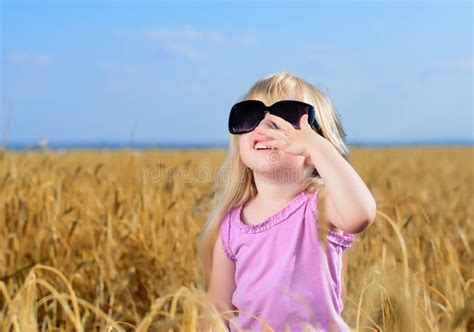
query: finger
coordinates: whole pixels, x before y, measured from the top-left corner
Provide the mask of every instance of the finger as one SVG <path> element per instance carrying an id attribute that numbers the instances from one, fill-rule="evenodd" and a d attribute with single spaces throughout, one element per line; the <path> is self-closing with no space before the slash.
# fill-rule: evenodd
<path id="1" fill-rule="evenodd" d="M 301 129 L 305 128 L 309 128 L 310 126 L 308 122 L 308 116 L 309 115 L 305 114 L 300 118 L 300 127 Z"/>
<path id="2" fill-rule="evenodd" d="M 255 131 L 258 133 L 262 134 L 271 138 L 276 139 L 286 140 L 287 138 L 286 134 L 285 134 L 281 131 L 260 126 L 255 129 Z"/>
<path id="3" fill-rule="evenodd" d="M 286 147 L 287 145 L 287 141 L 281 140 L 273 140 L 265 142 L 265 145 L 279 149 L 282 149 Z"/>
<path id="4" fill-rule="evenodd" d="M 269 115 L 271 114 L 267 113 L 264 118 L 260 123 L 263 127 L 268 128 L 274 128 L 274 126 L 273 122 L 269 119 Z"/>
<path id="5" fill-rule="evenodd" d="M 272 114 L 269 114 L 268 118 L 272 121 L 276 123 L 279 128 L 285 130 L 290 130 L 294 129 L 292 125 L 288 122 L 280 117 L 276 116 Z"/>

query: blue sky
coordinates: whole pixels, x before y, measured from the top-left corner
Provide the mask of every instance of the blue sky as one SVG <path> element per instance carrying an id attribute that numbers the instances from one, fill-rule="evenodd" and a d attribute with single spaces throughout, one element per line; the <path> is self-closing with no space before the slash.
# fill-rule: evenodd
<path id="1" fill-rule="evenodd" d="M 349 142 L 373 142 L 458 139 L 473 141 L 473 100 L 472 3 L 467 1 L 433 2 L 346 1 L 332 2 L 223 2 L 81 1 L 1 1 L 1 137 L 7 136 L 9 142 L 36 142 L 45 137 L 51 142 L 129 141 L 132 135 L 135 142 L 224 143 L 228 140 L 227 121 L 230 108 L 258 78 L 279 71 L 288 71 L 316 85 L 331 98 L 340 116 Z"/>

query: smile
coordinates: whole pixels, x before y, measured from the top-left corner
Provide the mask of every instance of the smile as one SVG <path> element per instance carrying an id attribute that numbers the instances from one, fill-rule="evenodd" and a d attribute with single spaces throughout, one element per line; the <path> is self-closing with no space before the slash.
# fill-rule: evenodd
<path id="1" fill-rule="evenodd" d="M 276 148 L 266 145 L 265 146 L 265 141 L 261 141 L 255 140 L 253 143 L 253 148 L 256 150 L 276 150 Z"/>

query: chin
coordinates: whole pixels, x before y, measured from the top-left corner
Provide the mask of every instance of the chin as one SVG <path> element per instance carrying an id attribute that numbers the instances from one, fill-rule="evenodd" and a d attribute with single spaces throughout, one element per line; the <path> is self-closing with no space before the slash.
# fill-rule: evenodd
<path id="1" fill-rule="evenodd" d="M 254 163 L 247 164 L 247 168 L 248 166 L 254 172 L 260 172 L 264 173 L 271 172 L 278 172 L 278 170 L 282 169 L 282 166 L 278 164 L 272 164 L 258 163 L 254 162 Z"/>

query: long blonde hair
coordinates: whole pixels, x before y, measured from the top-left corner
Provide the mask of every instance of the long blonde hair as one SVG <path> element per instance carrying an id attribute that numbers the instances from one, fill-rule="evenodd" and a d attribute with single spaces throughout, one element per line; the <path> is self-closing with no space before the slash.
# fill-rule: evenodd
<path id="1" fill-rule="evenodd" d="M 258 194 L 251 169 L 245 166 L 239 155 L 239 135 L 229 134 L 229 148 L 222 166 L 218 171 L 218 177 L 214 185 L 214 194 L 212 200 L 213 208 L 197 239 L 198 267 L 200 271 L 197 282 L 204 291 L 208 291 L 212 266 L 214 242 L 218 239 L 220 224 L 225 214 L 235 207 L 241 205 Z M 322 130 L 324 136 L 348 162 L 349 151 L 345 143 L 345 134 L 333 105 L 328 97 L 313 85 L 287 72 L 280 72 L 259 79 L 240 100 L 262 100 L 266 105 L 270 105 L 280 100 L 290 99 L 305 102 L 315 107 L 316 118 Z M 310 166 L 310 176 L 305 178 L 304 192 L 312 192 L 323 187 L 324 183 L 314 166 Z M 320 220 L 324 219 L 324 215 L 320 213 Z M 325 237 L 320 235 L 319 238 L 324 241 Z"/>

